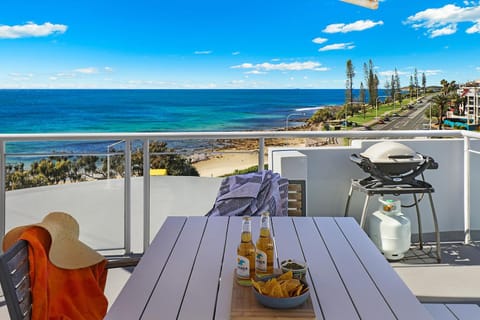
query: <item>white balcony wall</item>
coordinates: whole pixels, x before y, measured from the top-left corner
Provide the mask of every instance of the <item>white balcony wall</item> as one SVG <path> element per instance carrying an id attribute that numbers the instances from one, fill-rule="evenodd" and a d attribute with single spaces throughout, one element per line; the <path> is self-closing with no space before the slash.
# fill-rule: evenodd
<path id="1" fill-rule="evenodd" d="M 285 152 L 288 158 L 292 151 L 300 152 L 307 157 L 307 161 L 302 161 L 299 166 L 307 162 L 307 215 L 332 216 L 343 216 L 351 179 L 359 179 L 369 176 L 348 158 L 354 153 L 360 153 L 378 141 L 372 140 L 354 141 L 350 147 L 329 147 L 307 148 L 269 148 L 269 157 L 274 160 L 270 165 L 273 170 L 287 176 L 291 174 L 286 169 L 293 170 L 294 166 L 283 167 L 279 165 L 282 160 L 281 153 Z M 422 139 L 400 140 L 395 140 L 408 146 L 418 152 L 432 157 L 439 165 L 438 170 L 425 170 L 425 180 L 434 186 L 433 200 L 439 221 L 440 231 L 461 231 L 464 227 L 463 211 L 464 205 L 464 174 L 463 167 L 464 151 L 464 139 Z M 480 209 L 480 197 L 476 196 L 480 191 L 480 154 L 471 154 L 471 187 L 472 229 L 480 229 Z M 424 232 L 434 232 L 430 203 L 426 195 L 419 204 Z M 357 191 L 353 194 L 349 214 L 359 220 L 364 204 L 365 194 Z M 403 208 L 403 212 L 412 220 L 412 231 L 417 233 L 416 213 L 415 208 Z M 377 197 L 372 197 L 367 212 L 374 212 L 378 207 Z M 403 195 L 399 197 L 403 204 L 413 204 L 413 195 Z M 480 150 L 480 141 L 471 141 L 471 147 L 475 150 Z"/>
<path id="2" fill-rule="evenodd" d="M 94 248 L 99 249 L 124 248 L 124 179 L 119 179 L 104 180 L 57 185 L 10 191 L 6 193 L 6 231 L 16 226 L 35 223 L 41 221 L 46 214 L 53 211 L 66 211 L 76 218 L 80 225 L 81 240 Z M 166 217 L 174 215 L 181 216 L 203 215 L 211 209 L 215 200 L 221 180 L 220 178 L 181 177 L 168 176 L 151 176 L 151 235 L 155 235 Z M 132 211 L 131 226 L 132 252 L 139 252 L 143 250 L 142 244 L 143 234 L 143 178 L 132 178 Z"/>

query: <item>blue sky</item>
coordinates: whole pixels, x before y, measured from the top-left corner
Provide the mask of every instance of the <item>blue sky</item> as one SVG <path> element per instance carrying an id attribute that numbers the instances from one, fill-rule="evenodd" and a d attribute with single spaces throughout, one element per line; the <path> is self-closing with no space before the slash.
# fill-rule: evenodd
<path id="1" fill-rule="evenodd" d="M 220 0 L 138 0 L 134 1 L 118 0 L 1 0 L 0 5 L 0 88 L 345 88 L 345 63 L 350 58 L 355 68 L 354 86 L 358 88 L 363 78 L 363 64 L 372 58 L 382 88 L 396 67 L 400 76 L 402 86 L 408 86 L 410 77 L 417 68 L 420 81 L 422 72 L 426 74 L 428 85 L 439 85 L 441 79 L 454 80 L 460 83 L 480 78 L 480 1 L 410 0 L 381 0 L 377 11 L 334 0 L 306 0 L 300 1 L 272 0 Z"/>

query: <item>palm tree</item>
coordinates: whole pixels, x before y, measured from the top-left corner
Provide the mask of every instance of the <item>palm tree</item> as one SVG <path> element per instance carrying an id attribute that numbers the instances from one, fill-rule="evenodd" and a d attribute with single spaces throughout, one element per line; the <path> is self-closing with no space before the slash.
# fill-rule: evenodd
<path id="1" fill-rule="evenodd" d="M 443 78 L 440 82 L 440 83 L 442 86 L 442 93 L 443 95 L 447 95 L 451 92 L 455 90 L 457 87 L 456 81 L 454 80 L 450 82 L 444 79 Z"/>
<path id="2" fill-rule="evenodd" d="M 442 128 L 442 121 L 443 115 L 447 106 L 449 102 L 449 98 L 445 95 L 444 94 L 440 94 L 433 97 L 432 100 L 436 107 L 438 111 L 437 116 L 438 121 L 437 122 L 440 131 Z"/>

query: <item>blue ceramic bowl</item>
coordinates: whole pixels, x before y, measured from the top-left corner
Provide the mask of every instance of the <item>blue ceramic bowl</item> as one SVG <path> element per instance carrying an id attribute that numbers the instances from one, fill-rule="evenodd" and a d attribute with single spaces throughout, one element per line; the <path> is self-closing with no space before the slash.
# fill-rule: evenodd
<path id="1" fill-rule="evenodd" d="M 277 298 L 264 295 L 260 293 L 252 286 L 254 295 L 257 301 L 263 305 L 270 308 L 279 309 L 288 309 L 298 307 L 305 303 L 308 298 L 310 294 L 309 290 L 298 296 L 283 298 Z M 308 285 L 304 282 L 301 282 L 307 287 L 308 289 Z"/>
<path id="2" fill-rule="evenodd" d="M 292 271 L 293 275 L 293 277 L 300 280 L 304 280 L 307 271 L 307 267 L 305 262 L 302 262 L 297 260 L 291 259 L 287 259 L 289 260 L 282 261 L 281 264 L 281 269 L 283 273 L 285 273 L 289 271 Z"/>

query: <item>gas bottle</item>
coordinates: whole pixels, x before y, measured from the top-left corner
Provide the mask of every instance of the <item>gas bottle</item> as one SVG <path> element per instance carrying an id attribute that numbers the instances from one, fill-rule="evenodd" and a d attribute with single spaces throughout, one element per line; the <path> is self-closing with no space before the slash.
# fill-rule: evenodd
<path id="1" fill-rule="evenodd" d="M 411 242 L 411 227 L 410 220 L 401 211 L 401 203 L 399 200 L 385 199 L 381 196 L 379 199 L 380 204 L 379 209 L 369 216 L 367 226 L 367 232 L 374 243 L 388 260 L 401 260 L 409 249 Z"/>

